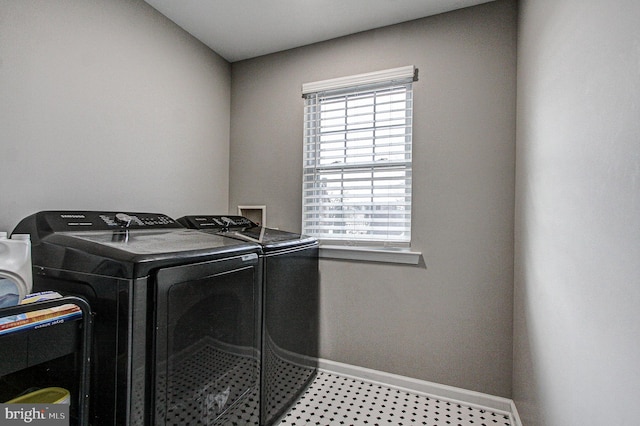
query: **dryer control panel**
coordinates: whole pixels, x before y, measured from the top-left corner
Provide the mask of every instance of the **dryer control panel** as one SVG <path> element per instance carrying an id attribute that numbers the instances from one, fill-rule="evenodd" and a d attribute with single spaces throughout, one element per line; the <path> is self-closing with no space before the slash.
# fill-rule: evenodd
<path id="1" fill-rule="evenodd" d="M 177 220 L 188 228 L 204 230 L 206 229 L 221 230 L 238 230 L 258 226 L 248 219 L 242 216 L 224 215 L 200 215 L 196 216 L 186 216 Z"/>

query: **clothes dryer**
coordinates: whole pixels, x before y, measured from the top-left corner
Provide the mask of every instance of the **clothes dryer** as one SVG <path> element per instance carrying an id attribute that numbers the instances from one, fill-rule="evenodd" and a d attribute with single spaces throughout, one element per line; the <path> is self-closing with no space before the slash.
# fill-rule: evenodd
<path id="1" fill-rule="evenodd" d="M 319 301 L 318 240 L 308 236 L 259 226 L 242 216 L 227 216 L 201 215 L 183 217 L 177 220 L 187 227 L 201 230 L 242 241 L 259 243 L 262 249 L 263 265 L 263 328 L 261 402 L 261 425 L 272 425 L 287 411 L 315 377 L 317 370 L 318 346 L 318 305 Z"/>
<path id="2" fill-rule="evenodd" d="M 86 298 L 95 312 L 90 401 L 90 418 L 93 425 L 225 424 L 229 421 L 247 425 L 258 424 L 258 403 L 261 338 L 261 246 L 256 243 L 240 241 L 185 228 L 166 215 L 149 213 L 128 213 L 85 211 L 43 211 L 22 219 L 13 233 L 31 234 L 34 290 L 53 290 L 69 295 L 79 295 Z"/>

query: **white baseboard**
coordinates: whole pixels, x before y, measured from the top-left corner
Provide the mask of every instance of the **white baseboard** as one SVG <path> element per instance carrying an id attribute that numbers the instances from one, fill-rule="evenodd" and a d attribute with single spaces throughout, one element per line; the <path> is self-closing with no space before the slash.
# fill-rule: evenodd
<path id="1" fill-rule="evenodd" d="M 318 363 L 319 370 L 338 375 L 350 377 L 387 386 L 393 388 L 466 405 L 476 408 L 486 409 L 509 416 L 512 426 L 522 426 L 515 404 L 511 399 L 491 395 L 446 385 L 421 380 L 399 375 L 319 358 Z"/>

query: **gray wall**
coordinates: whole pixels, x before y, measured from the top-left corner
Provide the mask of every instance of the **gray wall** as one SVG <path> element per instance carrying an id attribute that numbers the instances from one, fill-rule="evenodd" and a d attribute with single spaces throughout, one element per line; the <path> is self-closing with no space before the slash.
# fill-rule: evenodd
<path id="1" fill-rule="evenodd" d="M 321 261 L 321 354 L 323 358 L 504 396 L 511 395 L 513 284 L 513 231 L 514 197 L 516 58 L 516 7 L 514 1 L 500 1 L 232 64 L 230 207 L 232 213 L 238 204 L 267 204 L 267 225 L 299 231 L 301 216 L 302 128 L 303 101 L 301 97 L 301 83 L 413 64 L 420 69 L 420 81 L 414 85 L 414 172 L 412 249 L 423 252 L 423 262 L 419 267 L 326 260 Z"/>
<path id="2" fill-rule="evenodd" d="M 156 211 L 176 216 L 195 211 L 220 211 L 228 208 L 228 167 L 230 72 L 229 64 L 142 1 L 111 0 L 107 1 L 71 0 L 46 1 L 26 0 L 0 0 L 0 230 L 10 231 L 22 217 L 41 209 L 104 209 Z"/>
<path id="3" fill-rule="evenodd" d="M 518 57 L 517 184 L 514 396 L 524 424 L 561 426 L 636 425 L 640 416 L 640 180 L 640 3 L 636 0 L 622 0 L 614 2 L 569 0 L 525 0 L 521 3 Z"/>

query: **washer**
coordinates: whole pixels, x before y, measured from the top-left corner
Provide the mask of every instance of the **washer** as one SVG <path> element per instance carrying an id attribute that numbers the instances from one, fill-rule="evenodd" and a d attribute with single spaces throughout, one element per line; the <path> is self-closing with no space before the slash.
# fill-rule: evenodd
<path id="1" fill-rule="evenodd" d="M 318 346 L 318 306 L 319 300 L 318 241 L 314 238 L 294 233 L 259 226 L 242 216 L 227 216 L 202 215 L 181 217 L 178 221 L 189 228 L 201 230 L 247 242 L 256 242 L 261 245 L 263 261 L 263 329 L 261 403 L 261 425 L 271 425 L 289 409 L 314 378 L 317 372 Z"/>
<path id="2" fill-rule="evenodd" d="M 228 421 L 257 426 L 259 420 L 258 394 L 260 377 L 262 257 L 260 245 L 187 229 L 164 214 L 84 211 L 43 211 L 22 219 L 13 233 L 31 234 L 35 291 L 49 290 L 86 297 L 95 313 L 90 400 L 90 424 L 98 425 L 222 424 Z"/>

